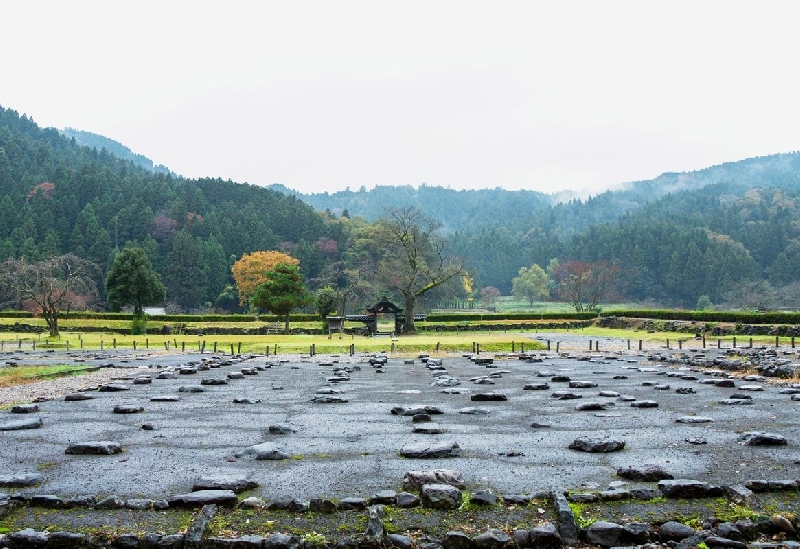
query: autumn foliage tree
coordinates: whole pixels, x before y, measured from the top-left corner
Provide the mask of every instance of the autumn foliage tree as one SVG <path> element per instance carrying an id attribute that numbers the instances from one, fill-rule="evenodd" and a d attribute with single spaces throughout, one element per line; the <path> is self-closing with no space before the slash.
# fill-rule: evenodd
<path id="1" fill-rule="evenodd" d="M 231 269 L 239 297 L 239 304 L 243 306 L 247 304 L 259 286 L 267 280 L 266 273 L 273 270 L 278 264 L 291 265 L 299 265 L 299 260 L 285 253 L 276 251 L 257 251 L 249 254 L 245 254 L 232 265 Z"/>
<path id="2" fill-rule="evenodd" d="M 602 261 L 593 263 L 578 261 L 567 261 L 558 267 L 555 274 L 558 285 L 558 293 L 561 298 L 570 302 L 577 312 L 590 311 L 595 311 L 602 300 L 607 299 L 616 293 L 616 287 L 621 271 L 619 267 L 608 262 Z"/>

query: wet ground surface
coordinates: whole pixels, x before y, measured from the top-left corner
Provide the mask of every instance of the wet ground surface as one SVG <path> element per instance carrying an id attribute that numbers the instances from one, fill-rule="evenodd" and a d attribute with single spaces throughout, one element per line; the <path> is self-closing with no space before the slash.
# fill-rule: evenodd
<path id="1" fill-rule="evenodd" d="M 39 404 L 43 425 L 37 429 L 0 432 L 0 471 L 7 473 L 40 472 L 45 478 L 41 485 L 28 491 L 61 495 L 104 494 L 158 498 L 190 491 L 195 478 L 202 475 L 248 476 L 259 483 L 254 495 L 265 497 L 367 497 L 382 489 L 399 489 L 406 470 L 452 469 L 462 473 L 469 490 L 489 487 L 500 493 L 533 493 L 560 487 L 574 490 L 586 483 L 606 484 L 617 479 L 617 467 L 649 463 L 661 465 L 674 476 L 727 485 L 750 479 L 799 479 L 800 408 L 774 383 L 736 380 L 734 389 L 701 383 L 710 376 L 648 361 L 643 354 L 627 350 L 626 342 L 602 340 L 600 352 L 572 352 L 567 358 L 551 352 L 537 353 L 542 362 L 530 363 L 514 358 L 496 358 L 490 368 L 460 356 L 442 357 L 448 376 L 460 379 L 459 394 L 446 394 L 434 385 L 432 373 L 420 359 L 390 358 L 379 374 L 365 356 L 283 357 L 258 357 L 172 379 L 154 379 L 161 372 L 221 355 L 204 354 L 152 355 L 110 352 L 96 358 L 72 353 L 77 362 L 130 367 L 127 392 L 90 392 L 96 398 L 78 402 L 54 400 Z M 436 405 L 445 413 L 432 416 L 444 434 L 412 434 L 412 417 L 391 414 L 393 406 Z M 413 443 L 453 441 L 461 448 L 458 457 L 420 460 L 400 457 L 401 449 Z M 624 451 L 603 454 L 577 452 L 567 448 L 574 439 L 586 436 L 604 436 L 626 441 Z M 70 443 L 95 440 L 118 441 L 124 453 L 106 456 L 76 456 L 63 453 Z M 279 461 L 257 461 L 234 455 L 248 446 L 271 441 L 290 457 Z M 771 431 L 787 437 L 787 446 L 751 447 L 738 443 L 740 432 Z M 0 355 L 0 361 L 53 360 L 65 363 L 66 353 L 13 354 Z M 245 367 L 265 368 L 224 385 L 200 385 L 203 378 L 222 378 Z M 658 402 L 657 408 L 637 408 L 612 396 L 598 396 L 604 390 Z M 754 384 L 764 390 L 747 390 L 753 405 L 725 406 L 718 403 Z M 336 389 L 347 402 L 326 404 L 310 402 L 320 389 Z M 575 406 L 588 401 L 614 403 L 607 411 L 577 411 Z M 471 396 L 486 392 L 503 393 L 506 402 L 473 402 Z M 567 381 L 553 382 L 554 375 L 596 383 L 597 387 L 569 388 Z M 712 417 L 712 423 L 682 424 L 675 420 L 688 415 Z M 287 435 L 270 435 L 268 427 L 277 424 L 291 425 L 297 431 Z M 141 406 L 143 413 L 113 414 L 115 405 Z M 347 381 L 331 382 L 335 368 L 352 368 Z M 499 373 L 493 384 L 477 385 L 469 379 Z M 582 397 L 574 400 L 556 400 L 551 394 L 566 390 Z M 466 407 L 483 407 L 488 413 L 477 415 L 459 413 Z M 133 385 L 134 376 L 152 376 L 152 384 Z M 0 411 L 0 424 L 24 416 Z M 181 396 L 177 402 L 157 402 L 150 399 L 166 395 Z M 548 390 L 524 390 L 525 384 L 548 383 Z M 180 387 L 203 387 L 203 393 L 178 392 Z M 681 387 L 693 388 L 694 394 L 675 393 Z M 253 404 L 235 404 L 233 399 L 252 399 Z"/>

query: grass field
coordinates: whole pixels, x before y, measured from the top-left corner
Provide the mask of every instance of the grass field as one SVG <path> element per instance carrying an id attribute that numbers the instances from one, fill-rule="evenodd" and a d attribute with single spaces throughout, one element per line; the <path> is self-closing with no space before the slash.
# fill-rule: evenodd
<path id="1" fill-rule="evenodd" d="M 7 366 L 0 369 L 0 388 L 35 382 L 60 377 L 85 374 L 92 371 L 96 371 L 98 367 L 93 366 L 77 367 L 73 365 L 48 365 L 46 366 Z"/>

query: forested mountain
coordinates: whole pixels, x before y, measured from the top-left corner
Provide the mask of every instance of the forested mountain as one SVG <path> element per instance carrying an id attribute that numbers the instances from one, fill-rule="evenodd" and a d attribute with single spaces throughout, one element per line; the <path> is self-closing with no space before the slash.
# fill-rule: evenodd
<path id="1" fill-rule="evenodd" d="M 162 165 L 155 165 L 152 160 L 140 154 L 134 153 L 131 149 L 112 139 L 93 133 L 72 128 L 65 128 L 59 132 L 68 138 L 74 139 L 77 144 L 99 150 L 104 149 L 118 158 L 131 161 L 135 165 L 141 167 L 149 171 L 167 174 L 171 173 L 167 167 Z"/>
<path id="2" fill-rule="evenodd" d="M 621 269 L 621 298 L 665 306 L 693 307 L 702 296 L 714 303 L 736 304 L 756 300 L 763 305 L 800 307 L 800 221 L 800 153 L 781 154 L 729 163 L 690 173 L 668 173 L 583 200 L 557 201 L 556 197 L 533 191 L 478 190 L 460 191 L 430 186 L 380 186 L 373 189 L 302 195 L 280 186 L 268 188 L 217 179 L 186 179 L 168 172 L 154 172 L 116 155 L 103 137 L 89 147 L 52 129 L 40 129 L 32 119 L 0 106 L 0 260 L 23 257 L 33 259 L 72 252 L 100 266 L 99 285 L 118 251 L 131 242 L 143 248 L 166 284 L 168 302 L 177 310 L 197 310 L 216 302 L 233 304 L 231 264 L 247 252 L 278 249 L 299 259 L 301 271 L 311 289 L 361 286 L 360 304 L 356 297 L 347 303 L 355 309 L 384 295 L 364 266 L 374 265 L 385 251 L 373 242 L 376 225 L 387 207 L 413 206 L 441 222 L 452 252 L 464 258 L 473 276 L 472 295 L 491 285 L 507 295 L 520 268 L 566 261 L 608 261 Z M 452 287 L 437 289 L 441 297 L 465 297 L 470 288 Z"/>
<path id="3" fill-rule="evenodd" d="M 304 262 L 307 276 L 315 277 L 314 266 L 321 268 L 322 259 L 332 253 L 331 248 L 320 245 L 338 236 L 336 224 L 328 223 L 309 206 L 295 198 L 257 186 L 212 179 L 190 180 L 163 173 L 154 173 L 118 158 L 107 151 L 81 146 L 52 129 L 41 129 L 29 118 L 9 109 L 0 108 L 0 259 L 24 257 L 31 259 L 71 252 L 95 262 L 102 272 L 97 281 L 100 286 L 116 252 L 130 242 L 143 247 L 166 284 L 169 301 L 179 309 L 190 310 L 215 301 L 232 281 L 230 266 L 241 254 L 256 250 L 287 249 Z"/>

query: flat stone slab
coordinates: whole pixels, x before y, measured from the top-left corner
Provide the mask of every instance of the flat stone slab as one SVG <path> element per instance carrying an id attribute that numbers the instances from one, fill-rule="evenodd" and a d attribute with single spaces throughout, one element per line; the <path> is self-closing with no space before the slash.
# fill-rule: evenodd
<path id="1" fill-rule="evenodd" d="M 127 391 L 131 389 L 128 385 L 117 383 L 110 383 L 108 384 L 104 384 L 99 386 L 98 391 L 103 392 L 116 392 Z"/>
<path id="2" fill-rule="evenodd" d="M 404 489 L 418 491 L 424 484 L 447 484 L 462 489 L 466 487 L 464 483 L 462 473 L 454 470 L 444 469 L 436 469 L 425 471 L 407 471 L 404 476 L 403 481 L 403 485 Z"/>
<path id="3" fill-rule="evenodd" d="M 207 378 L 201 380 L 201 385 L 213 386 L 218 385 L 228 385 L 228 380 L 221 378 Z"/>
<path id="4" fill-rule="evenodd" d="M 584 402 L 575 406 L 575 410 L 580 411 L 599 411 L 613 409 L 616 405 L 612 402 Z"/>
<path id="5" fill-rule="evenodd" d="M 118 405 L 113 408 L 113 413 L 118 414 L 132 414 L 144 412 L 144 408 L 140 406 L 132 405 Z"/>
<path id="6" fill-rule="evenodd" d="M 259 483 L 251 479 L 244 477 L 240 477 L 221 475 L 199 476 L 195 481 L 192 488 L 192 492 L 204 490 L 229 490 L 238 493 L 258 487 Z"/>
<path id="7" fill-rule="evenodd" d="M 260 444 L 248 447 L 240 451 L 235 454 L 236 457 L 245 457 L 256 460 L 280 460 L 289 459 L 290 456 L 281 450 L 278 446 L 271 442 L 265 442 Z"/>
<path id="8" fill-rule="evenodd" d="M 443 441 L 434 443 L 419 443 L 408 445 L 401 449 L 400 455 L 407 458 L 420 459 L 434 459 L 458 456 L 460 453 L 460 448 L 457 443 L 450 441 Z"/>
<path id="9" fill-rule="evenodd" d="M 608 453 L 622 450 L 625 446 L 625 441 L 614 439 L 608 439 L 596 437 L 582 437 L 574 440 L 569 446 L 570 449 L 584 452 L 595 453 Z"/>
<path id="10" fill-rule="evenodd" d="M 79 393 L 75 393 L 69 394 L 64 397 L 64 401 L 83 401 L 97 398 L 91 394 L 77 392 Z"/>
<path id="11" fill-rule="evenodd" d="M 544 382 L 539 383 L 529 383 L 524 385 L 523 390 L 534 390 L 532 391 L 541 390 L 549 390 L 550 387 L 548 383 Z"/>
<path id="12" fill-rule="evenodd" d="M 176 395 L 159 395 L 153 396 L 150 400 L 154 402 L 176 402 L 180 401 L 180 396 Z"/>
<path id="13" fill-rule="evenodd" d="M 492 392 L 486 393 L 478 393 L 471 395 L 471 401 L 508 401 L 508 396 L 502 393 Z"/>
<path id="14" fill-rule="evenodd" d="M 696 498 L 717 497 L 723 495 L 723 490 L 718 486 L 709 485 L 708 483 L 700 481 L 687 479 L 676 479 L 674 480 L 662 480 L 658 482 L 658 487 L 664 495 L 669 498 L 685 498 L 687 499 Z"/>
<path id="15" fill-rule="evenodd" d="M 347 403 L 348 399 L 340 396 L 330 395 L 320 395 L 313 397 L 310 401 L 314 403 L 325 404 Z"/>
<path id="16" fill-rule="evenodd" d="M 76 455 L 110 455 L 122 452 L 122 448 L 119 442 L 111 441 L 88 441 L 86 442 L 82 442 L 70 444 L 65 451 L 65 454 Z"/>
<path id="17" fill-rule="evenodd" d="M 683 416 L 676 419 L 676 423 L 691 424 L 695 424 L 710 423 L 716 421 L 712 418 L 703 416 Z"/>
<path id="18" fill-rule="evenodd" d="M 476 415 L 485 415 L 490 413 L 492 411 L 488 408 L 482 407 L 466 407 L 459 410 L 459 414 Z"/>
<path id="19" fill-rule="evenodd" d="M 22 404 L 13 406 L 10 413 L 19 414 L 36 413 L 40 411 L 38 404 L 33 403 L 29 404 Z"/>
<path id="20" fill-rule="evenodd" d="M 648 482 L 656 482 L 662 480 L 670 480 L 674 478 L 671 474 L 666 471 L 661 465 L 653 464 L 645 464 L 638 466 L 630 466 L 618 468 L 616 472 L 618 476 L 630 480 Z"/>
<path id="21" fill-rule="evenodd" d="M 29 487 L 34 486 L 42 482 L 45 478 L 39 473 L 16 473 L 14 474 L 8 474 L 0 475 L 0 487 L 5 488 L 12 488 Z"/>
<path id="22" fill-rule="evenodd" d="M 37 416 L 35 417 L 17 419 L 0 423 L 0 431 L 9 431 L 29 429 L 37 429 L 43 425 L 42 418 Z"/>
<path id="23" fill-rule="evenodd" d="M 396 406 L 391 409 L 391 413 L 394 415 L 408 416 L 412 416 L 420 414 L 427 414 L 431 415 L 442 414 L 445 412 L 438 406 L 421 405 L 416 405 L 414 406 Z"/>
<path id="24" fill-rule="evenodd" d="M 567 387 L 575 389 L 590 388 L 594 388 L 598 386 L 597 382 L 587 381 L 579 381 L 570 381 Z"/>
<path id="25" fill-rule="evenodd" d="M 436 423 L 432 422 L 416 423 L 412 430 L 413 433 L 424 434 L 443 434 L 445 431 L 445 429 Z"/>
<path id="26" fill-rule="evenodd" d="M 640 401 L 635 401 L 631 402 L 631 407 L 638 408 L 654 408 L 658 407 L 658 402 L 650 400 L 642 400 Z"/>
<path id="27" fill-rule="evenodd" d="M 170 507 L 197 508 L 202 507 L 205 505 L 213 504 L 225 506 L 234 506 L 238 501 L 236 494 L 231 490 L 200 490 L 186 494 L 172 496 L 168 500 Z"/>
<path id="28" fill-rule="evenodd" d="M 752 446 L 777 446 L 788 445 L 788 440 L 783 436 L 777 433 L 761 432 L 748 432 L 743 434 L 738 438 L 738 442 L 743 445 Z"/>

